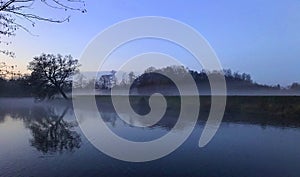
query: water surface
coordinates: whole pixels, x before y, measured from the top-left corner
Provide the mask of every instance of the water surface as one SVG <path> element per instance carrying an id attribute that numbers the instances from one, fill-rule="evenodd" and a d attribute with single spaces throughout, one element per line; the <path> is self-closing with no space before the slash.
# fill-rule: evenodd
<path id="1" fill-rule="evenodd" d="M 71 103 L 67 101 L 59 101 L 35 103 L 30 99 L 0 99 L 0 176 L 82 176 L 217 176 L 300 176 L 299 164 L 300 160 L 300 128 L 297 114 L 273 114 L 266 112 L 248 112 L 244 109 L 250 109 L 248 105 L 238 109 L 232 105 L 226 109 L 224 120 L 216 135 L 208 145 L 203 148 L 198 148 L 198 141 L 204 126 L 208 112 L 205 108 L 200 113 L 199 120 L 196 127 L 191 135 L 181 147 L 169 155 L 161 159 L 143 163 L 132 163 L 120 161 L 112 158 L 97 150 L 83 135 L 74 116 Z M 154 126 L 147 128 L 139 128 L 131 126 L 122 121 L 112 108 L 109 101 L 98 100 L 102 117 L 110 128 L 118 135 L 134 141 L 149 141 L 164 135 L 171 129 L 176 121 L 178 110 L 175 103 L 175 108 L 170 107 L 164 118 Z M 134 110 L 142 114 L 148 113 L 149 109 L 143 99 L 133 103 Z M 87 107 L 81 110 L 87 124 L 92 119 L 94 113 Z M 185 128 L 191 125 L 187 116 L 185 125 L 175 132 L 179 133 Z M 250 106 L 254 104 L 248 99 Z"/>

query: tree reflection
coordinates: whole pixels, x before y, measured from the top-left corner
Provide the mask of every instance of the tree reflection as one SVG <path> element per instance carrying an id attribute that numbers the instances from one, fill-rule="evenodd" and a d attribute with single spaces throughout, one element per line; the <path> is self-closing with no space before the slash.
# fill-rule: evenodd
<path id="1" fill-rule="evenodd" d="M 43 153 L 68 152 L 76 151 L 81 145 L 81 138 L 75 129 L 77 125 L 72 112 L 71 107 L 72 103 L 67 101 L 62 102 L 61 100 L 36 104 L 31 99 L 0 99 L 0 124 L 5 124 L 5 122 L 11 119 L 20 120 L 24 122 L 25 127 L 29 129 L 32 136 L 29 141 L 32 147 Z M 223 122 L 261 125 L 263 127 L 269 126 L 284 127 L 300 127 L 299 114 L 300 116 L 300 101 L 299 97 L 240 97 L 228 97 L 226 109 Z M 177 97 L 167 97 L 166 99 L 168 104 L 166 112 L 162 119 L 154 125 L 148 128 L 154 128 L 159 127 L 168 130 L 172 129 L 177 121 L 178 116 L 180 112 L 180 99 Z M 100 111 L 101 116 L 106 123 L 111 123 L 111 127 L 119 128 L 117 125 L 124 122 L 120 122 L 120 115 L 131 116 L 126 110 L 117 114 L 109 97 L 101 97 L 97 99 L 97 105 Z M 205 125 L 210 109 L 210 104 L 211 98 L 205 96 L 201 98 L 201 106 L 197 125 Z M 149 112 L 148 99 L 139 97 L 132 97 L 131 101 L 131 105 L 137 113 L 142 114 Z M 85 104 L 85 106 L 81 108 L 82 114 L 86 118 L 82 120 L 84 121 L 92 117 L 99 112 L 94 112 L 89 104 Z M 190 125 L 190 117 L 188 114 L 184 116 L 184 124 L 180 127 L 176 127 L 180 130 Z M 138 125 L 143 125 L 144 120 L 133 119 Z M 187 110 L 190 105 L 184 105 Z M 124 127 L 123 123 L 119 125 Z"/>
<path id="2" fill-rule="evenodd" d="M 68 151 L 72 151 L 75 149 L 80 148 L 81 143 L 81 139 L 79 134 L 75 131 L 71 129 L 78 125 L 73 122 L 68 122 L 63 119 L 67 112 L 68 112 L 69 108 L 67 106 L 61 114 L 57 114 L 53 108 L 48 108 L 47 114 L 41 118 L 30 121 L 28 127 L 31 131 L 33 137 L 30 141 L 31 145 L 39 151 L 44 153 L 48 153 Z"/>
<path id="3" fill-rule="evenodd" d="M 15 100 L 11 100 L 11 102 L 6 100 L 6 104 L 1 104 L 0 111 L 0 123 L 5 121 L 5 117 L 7 116 L 13 119 L 23 120 L 25 127 L 29 129 L 32 136 L 29 140 L 31 146 L 35 148 L 39 151 L 43 153 L 55 153 L 72 152 L 77 149 L 81 147 L 81 138 L 75 129 L 78 125 L 70 113 L 70 105 L 68 104 L 34 104 L 29 101 L 19 102 L 15 102 Z M 67 116 L 69 113 L 71 117 Z"/>

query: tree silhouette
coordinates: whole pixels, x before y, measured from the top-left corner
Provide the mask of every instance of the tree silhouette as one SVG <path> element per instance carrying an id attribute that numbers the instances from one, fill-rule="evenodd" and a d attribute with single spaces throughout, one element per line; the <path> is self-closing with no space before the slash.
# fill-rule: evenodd
<path id="1" fill-rule="evenodd" d="M 50 17 L 45 17 L 38 14 L 32 12 L 33 7 L 42 8 L 43 5 L 52 9 L 68 11 L 68 10 L 79 11 L 85 14 L 86 10 L 83 8 L 85 5 L 84 1 L 80 0 L 0 0 L 0 43 L 8 45 L 11 42 L 4 41 L 3 37 L 7 37 L 14 36 L 17 29 L 22 29 L 30 33 L 30 31 L 24 23 L 20 23 L 17 19 L 24 20 L 28 22 L 34 27 L 37 21 L 44 21 L 54 23 L 61 23 L 69 21 L 70 15 L 64 18 L 58 19 L 54 19 Z M 0 52 L 13 57 L 14 53 L 10 51 L 6 50 L 0 49 Z"/>
<path id="2" fill-rule="evenodd" d="M 291 83 L 293 84 L 289 86 L 290 89 L 295 90 L 300 90 L 300 84 L 295 82 L 293 83 Z"/>
<path id="3" fill-rule="evenodd" d="M 33 61 L 29 63 L 28 69 L 32 71 L 31 76 L 31 83 L 35 89 L 35 93 L 38 98 L 47 98 L 45 97 L 52 98 L 56 94 L 60 93 L 65 99 L 69 99 L 65 93 L 65 90 L 70 87 L 71 83 L 70 77 L 74 75 L 79 72 L 78 66 L 79 68 L 78 60 L 74 59 L 69 55 L 63 57 L 63 56 L 59 54 L 55 56 L 56 55 L 50 54 L 43 54 L 38 57 L 34 57 Z"/>
<path id="4" fill-rule="evenodd" d="M 133 83 L 136 78 L 135 74 L 133 73 L 135 72 L 130 72 L 128 75 L 130 85 L 132 83 Z"/>

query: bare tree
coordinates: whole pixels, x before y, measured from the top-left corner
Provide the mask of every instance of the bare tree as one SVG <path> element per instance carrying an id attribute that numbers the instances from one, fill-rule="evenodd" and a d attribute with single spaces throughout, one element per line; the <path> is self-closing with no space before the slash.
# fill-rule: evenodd
<path id="1" fill-rule="evenodd" d="M 46 97 L 50 98 L 58 93 L 62 95 L 65 99 L 69 99 L 65 93 L 65 90 L 70 87 L 71 83 L 70 77 L 74 75 L 79 72 L 78 66 L 79 68 L 78 60 L 72 58 L 72 56 L 68 55 L 64 57 L 58 54 L 57 56 L 50 54 L 43 54 L 38 57 L 34 57 L 33 61 L 29 63 L 28 69 L 32 71 L 31 76 L 32 85 L 38 89 L 35 90 L 38 97 L 44 98 Z"/>
<path id="2" fill-rule="evenodd" d="M 70 10 L 75 11 L 79 11 L 85 13 L 86 11 L 85 6 L 85 2 L 82 0 L 0 0 L 0 44 L 9 45 L 10 42 L 4 40 L 8 37 L 15 36 L 16 29 L 22 29 L 30 33 L 30 30 L 24 24 L 16 20 L 17 19 L 24 20 L 28 22 L 34 27 L 37 21 L 44 21 L 54 23 L 62 23 L 70 20 L 70 16 L 65 17 L 58 19 L 54 19 L 56 18 L 42 16 L 38 14 L 32 13 L 32 8 L 36 3 L 40 3 L 40 6 L 45 6 L 51 9 L 61 10 L 66 11 Z M 14 53 L 12 51 L 4 50 L 0 49 L 0 53 L 2 53 L 10 56 L 14 56 Z"/>

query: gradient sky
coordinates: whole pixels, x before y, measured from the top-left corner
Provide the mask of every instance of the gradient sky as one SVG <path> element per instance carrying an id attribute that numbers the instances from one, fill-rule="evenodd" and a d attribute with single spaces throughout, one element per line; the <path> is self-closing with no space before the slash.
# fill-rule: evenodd
<path id="1" fill-rule="evenodd" d="M 142 16 L 161 16 L 173 18 L 183 22 L 193 27 L 206 38 L 216 52 L 223 67 L 237 71 L 249 73 L 256 82 L 268 84 L 280 84 L 285 86 L 293 82 L 300 82 L 300 0 L 228 0 L 224 1 L 212 0 L 202 0 L 188 1 L 176 0 L 172 1 L 154 0 L 149 1 L 135 0 L 128 1 L 122 0 L 86 0 L 86 7 L 88 12 L 84 14 L 71 12 L 71 22 L 62 24 L 52 24 L 40 22 L 33 28 L 28 24 L 32 32 L 40 36 L 33 36 L 23 31 L 19 30 L 16 37 L 10 39 L 13 43 L 8 47 L 16 53 L 17 57 L 14 59 L 8 59 L 4 56 L 0 56 L 6 62 L 18 64 L 18 69 L 24 72 L 27 64 L 33 57 L 45 53 L 51 53 L 72 54 L 75 58 L 79 58 L 87 45 L 98 33 L 117 22 L 130 18 Z M 149 52 L 154 51 L 165 52 L 183 61 L 189 68 L 198 69 L 193 62 L 192 56 L 183 51 L 177 50 L 178 47 L 163 41 L 154 40 L 146 41 L 141 40 L 123 47 L 111 56 L 109 63 L 104 67 L 107 69 L 116 69 L 117 65 L 124 62 L 127 58 L 141 52 Z M 57 17 L 63 17 L 69 13 L 61 12 L 51 9 L 36 8 L 32 11 L 45 15 Z"/>

